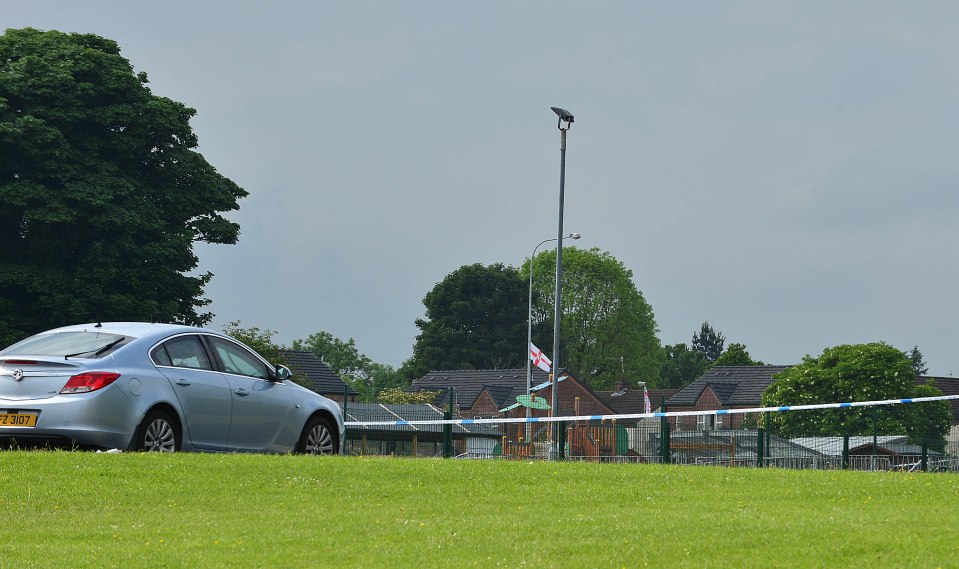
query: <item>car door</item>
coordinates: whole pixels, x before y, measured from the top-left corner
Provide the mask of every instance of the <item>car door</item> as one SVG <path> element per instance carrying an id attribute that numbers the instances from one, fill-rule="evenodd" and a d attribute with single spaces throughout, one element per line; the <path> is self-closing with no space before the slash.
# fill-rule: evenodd
<path id="1" fill-rule="evenodd" d="M 293 403 L 289 388 L 285 383 L 272 380 L 272 370 L 260 358 L 245 347 L 227 339 L 214 336 L 206 336 L 220 364 L 221 370 L 230 387 L 232 398 L 232 417 L 229 438 L 229 447 L 236 450 L 255 451 L 289 451 L 294 438 L 292 426 L 287 424 L 290 409 Z"/>
<path id="2" fill-rule="evenodd" d="M 199 336 L 195 334 L 185 334 L 168 339 L 151 350 L 151 358 L 156 366 L 172 385 L 181 407 L 187 435 L 192 445 L 199 449 L 210 450 L 223 450 L 227 448 L 232 411 L 232 399 L 229 382 L 217 371 Z"/>

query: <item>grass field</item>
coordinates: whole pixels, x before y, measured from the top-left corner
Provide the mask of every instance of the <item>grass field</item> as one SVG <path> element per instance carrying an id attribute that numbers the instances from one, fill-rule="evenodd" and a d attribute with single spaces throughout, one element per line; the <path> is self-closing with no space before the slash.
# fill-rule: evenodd
<path id="1" fill-rule="evenodd" d="M 59 452 L 0 452 L 0 567 L 519 567 L 959 567 L 959 479 L 956 475 L 801 471 L 603 464 L 407 459 L 314 458 L 301 456 L 110 454 Z"/>

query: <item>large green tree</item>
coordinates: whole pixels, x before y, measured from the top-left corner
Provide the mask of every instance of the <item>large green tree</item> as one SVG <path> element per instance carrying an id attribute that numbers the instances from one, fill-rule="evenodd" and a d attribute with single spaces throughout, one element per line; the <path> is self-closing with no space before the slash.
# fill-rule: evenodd
<path id="1" fill-rule="evenodd" d="M 918 347 L 919 346 L 914 346 L 914 348 L 906 354 L 917 377 L 926 374 L 928 371 L 927 363 L 924 361 L 924 357 Z"/>
<path id="2" fill-rule="evenodd" d="M 515 268 L 498 263 L 487 266 L 478 263 L 463 266 L 449 274 L 428 293 L 423 300 L 426 311 L 425 319 L 416 319 L 416 326 L 421 330 L 415 341 L 412 358 L 402 368 L 410 378 L 420 377 L 433 370 L 452 369 L 483 369 L 525 366 L 526 351 L 525 347 L 528 285 Z"/>
<path id="3" fill-rule="evenodd" d="M 563 253 L 563 267 L 560 358 L 559 364 L 596 389 L 609 389 L 625 375 L 628 380 L 643 381 L 652 386 L 660 385 L 661 350 L 652 309 L 634 283 L 632 272 L 609 253 L 595 248 L 587 250 L 566 246 Z M 552 346 L 555 299 L 555 249 L 539 253 L 532 261 L 534 300 L 533 310 L 534 343 L 549 353 Z M 529 279 L 529 262 L 522 269 L 524 278 Z"/>
<path id="4" fill-rule="evenodd" d="M 725 337 L 722 333 L 718 332 L 707 322 L 703 322 L 699 333 L 694 333 L 691 345 L 693 349 L 702 353 L 710 363 L 716 361 L 723 352 L 724 347 Z"/>
<path id="5" fill-rule="evenodd" d="M 753 360 L 749 354 L 744 344 L 738 343 L 731 343 L 712 364 L 712 367 L 719 366 L 759 366 L 766 365 L 761 361 Z"/>
<path id="6" fill-rule="evenodd" d="M 663 346 L 663 354 L 660 372 L 660 387 L 667 388 L 680 389 L 686 386 L 699 377 L 709 369 L 710 363 L 700 351 L 690 349 L 684 342 L 679 344 Z"/>
<path id="7" fill-rule="evenodd" d="M 778 374 L 762 396 L 763 406 L 795 405 L 896 399 L 940 395 L 941 391 L 930 385 L 918 385 L 910 359 L 902 352 L 884 343 L 843 345 L 825 349 L 819 357 L 805 356 L 802 363 Z M 951 408 L 946 401 L 877 407 L 862 407 L 777 413 L 772 416 L 773 424 L 779 434 L 786 436 L 800 436 L 872 434 L 874 419 L 878 424 L 878 434 L 907 434 L 915 443 L 924 438 L 941 450 L 944 445 L 944 435 L 949 431 L 952 420 Z"/>
<path id="8" fill-rule="evenodd" d="M 197 139 L 189 124 L 196 111 L 176 101 L 151 94 L 145 73 L 136 73 L 115 42 L 95 35 L 28 29 L 6 31 L 0 38 L 0 346 L 50 326 L 94 320 L 153 320 L 206 324 L 212 316 L 199 310 L 210 302 L 202 296 L 211 273 L 195 273 L 199 262 L 193 250 L 194 242 L 236 243 L 240 228 L 220 214 L 238 208 L 237 200 L 248 193 L 220 174 L 196 151 Z"/>

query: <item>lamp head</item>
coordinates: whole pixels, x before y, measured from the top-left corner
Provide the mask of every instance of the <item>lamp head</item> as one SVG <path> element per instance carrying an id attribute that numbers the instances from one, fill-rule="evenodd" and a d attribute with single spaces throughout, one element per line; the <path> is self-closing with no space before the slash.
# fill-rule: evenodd
<path id="1" fill-rule="evenodd" d="M 581 234 L 579 233 L 571 233 L 568 237 L 572 239 L 577 240 L 581 238 Z"/>
<path id="2" fill-rule="evenodd" d="M 570 123 L 574 122 L 574 116 L 568 111 L 564 109 L 556 107 L 550 107 L 557 115 L 561 121 L 566 121 L 564 122 Z"/>

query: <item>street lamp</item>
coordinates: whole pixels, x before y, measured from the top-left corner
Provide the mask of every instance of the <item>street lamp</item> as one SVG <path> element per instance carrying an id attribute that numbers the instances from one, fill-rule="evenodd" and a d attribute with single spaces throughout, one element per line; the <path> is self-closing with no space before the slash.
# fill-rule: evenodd
<path id="1" fill-rule="evenodd" d="M 562 254 L 564 198 L 566 149 L 567 133 L 574 121 L 573 115 L 567 110 L 555 107 L 550 107 L 558 117 L 558 128 L 561 134 L 561 162 L 558 221 L 556 267 L 555 284 L 554 329 L 551 393 L 552 397 L 552 411 L 554 418 L 558 411 L 558 377 L 560 369 L 560 337 Z M 559 454 L 558 437 L 553 436 L 551 446 L 551 458 L 558 458 Z M 555 433 L 555 422 L 553 432 Z"/>
<path id="2" fill-rule="evenodd" d="M 532 344 L 531 339 L 532 297 L 533 285 L 533 259 L 539 247 L 548 242 L 557 241 L 557 238 L 551 238 L 542 241 L 534 248 L 529 260 L 529 289 L 528 322 L 527 351 L 528 353 Z M 527 395 L 530 395 L 532 386 L 532 379 L 531 358 L 527 356 Z M 581 238 L 581 234 L 577 233 L 571 233 L 561 239 L 570 239 L 577 240 Z M 525 414 L 529 419 L 530 413 L 528 406 Z M 529 436 L 527 433 L 527 443 Z"/>

